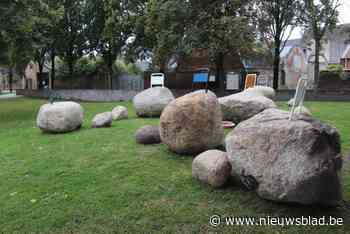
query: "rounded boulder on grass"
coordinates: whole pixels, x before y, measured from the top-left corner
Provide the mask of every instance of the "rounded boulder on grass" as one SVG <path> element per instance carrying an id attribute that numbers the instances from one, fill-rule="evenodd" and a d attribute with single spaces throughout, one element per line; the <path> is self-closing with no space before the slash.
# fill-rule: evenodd
<path id="1" fill-rule="evenodd" d="M 159 130 L 159 126 L 155 126 L 147 125 L 137 130 L 136 134 L 135 135 L 136 141 L 137 143 L 146 145 L 151 144 L 157 144 L 161 143 L 160 135 Z"/>
<path id="2" fill-rule="evenodd" d="M 74 131 L 80 128 L 83 122 L 84 116 L 84 111 L 81 105 L 77 103 L 73 102 L 54 102 L 56 103 L 42 105 L 40 109 L 37 118 L 37 125 L 43 132 L 50 133 L 65 133 Z"/>
<path id="3" fill-rule="evenodd" d="M 197 156 L 194 160 L 192 164 L 192 173 L 193 177 L 200 181 L 213 187 L 218 188 L 224 186 L 230 177 L 231 171 L 231 165 L 225 152 L 217 150 L 209 150 Z"/>
<path id="4" fill-rule="evenodd" d="M 122 106 L 119 106 L 115 107 L 112 111 L 112 117 L 114 121 L 125 119 L 128 119 L 128 109 L 126 107 Z"/>
<path id="5" fill-rule="evenodd" d="M 92 127 L 95 128 L 100 128 L 111 127 L 112 123 L 112 113 L 110 112 L 105 112 L 103 113 L 98 114 L 93 118 L 92 123 Z"/>

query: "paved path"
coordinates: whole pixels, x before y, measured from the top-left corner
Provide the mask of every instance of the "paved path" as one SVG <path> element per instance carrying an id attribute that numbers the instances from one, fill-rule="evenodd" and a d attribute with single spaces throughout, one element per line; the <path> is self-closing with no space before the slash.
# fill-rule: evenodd
<path id="1" fill-rule="evenodd" d="M 13 99 L 18 98 L 23 96 L 16 96 L 16 93 L 7 93 L 5 94 L 0 94 L 0 100 Z"/>

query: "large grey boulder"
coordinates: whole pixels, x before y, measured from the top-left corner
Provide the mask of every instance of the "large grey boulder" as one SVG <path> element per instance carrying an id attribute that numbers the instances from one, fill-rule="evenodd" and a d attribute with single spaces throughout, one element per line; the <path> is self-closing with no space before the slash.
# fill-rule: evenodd
<path id="1" fill-rule="evenodd" d="M 151 88 L 147 89 L 140 93 L 135 96 L 133 100 L 133 104 L 136 110 L 136 114 L 140 117 L 159 117 L 161 114 L 163 110 L 169 103 L 175 99 L 173 95 L 169 89 L 164 87 L 154 87 L 156 88 Z"/>
<path id="2" fill-rule="evenodd" d="M 227 182 L 230 177 L 231 171 L 231 166 L 226 153 L 218 150 L 209 150 L 197 156 L 194 160 L 192 164 L 192 176 L 202 182 L 216 188 L 222 187 Z"/>
<path id="3" fill-rule="evenodd" d="M 191 155 L 200 153 L 210 149 L 213 149 L 222 144 L 224 135 L 223 128 L 221 124 L 222 119 L 222 115 L 219 103 L 215 94 L 211 92 L 206 93 L 206 92 L 203 90 L 188 94 L 173 101 L 164 109 L 160 119 L 160 133 L 163 144 L 164 143 L 168 146 L 171 151 L 181 154 L 186 154 Z"/>
<path id="4" fill-rule="evenodd" d="M 159 130 L 159 126 L 155 126 L 147 125 L 137 130 L 136 135 L 135 133 L 136 142 L 140 144 L 146 144 L 144 145 L 153 144 L 157 144 L 161 143 L 160 135 Z"/>
<path id="5" fill-rule="evenodd" d="M 111 127 L 112 121 L 113 121 L 112 117 L 112 113 L 110 112 L 105 112 L 103 113 L 98 114 L 93 118 L 92 123 L 92 127 L 94 128 L 98 128 Z"/>
<path id="6" fill-rule="evenodd" d="M 128 119 L 128 109 L 126 107 L 122 106 L 118 106 L 114 108 L 113 108 L 112 112 L 112 116 L 113 120 L 117 120 Z"/>
<path id="7" fill-rule="evenodd" d="M 269 109 L 240 124 L 226 137 L 226 147 L 229 159 L 232 166 L 232 175 L 237 178 L 249 188 L 257 191 L 258 195 L 265 199 L 281 202 L 288 202 L 309 205 L 313 204 L 334 205 L 342 199 L 341 185 L 339 175 L 342 165 L 340 137 L 336 129 L 313 118 L 301 114 L 295 121 L 289 121 L 289 112 L 275 109 Z"/>
<path id="8" fill-rule="evenodd" d="M 223 120 L 232 121 L 236 123 L 246 120 L 263 111 L 270 108 L 277 108 L 276 104 L 272 100 L 261 95 L 253 92 L 244 92 L 246 91 L 224 97 L 218 99 L 222 110 L 223 116 Z"/>
<path id="9" fill-rule="evenodd" d="M 273 88 L 265 86 L 256 86 L 249 88 L 243 91 L 254 95 L 258 95 L 263 96 L 265 97 L 273 100 L 275 98 L 276 94 L 275 90 Z"/>
<path id="10" fill-rule="evenodd" d="M 83 122 L 84 116 L 84 111 L 81 105 L 77 103 L 73 102 L 56 102 L 51 104 L 46 104 L 41 107 L 37 116 L 37 125 L 43 132 L 54 133 L 63 133 L 70 132 L 76 130 L 80 128 Z"/>

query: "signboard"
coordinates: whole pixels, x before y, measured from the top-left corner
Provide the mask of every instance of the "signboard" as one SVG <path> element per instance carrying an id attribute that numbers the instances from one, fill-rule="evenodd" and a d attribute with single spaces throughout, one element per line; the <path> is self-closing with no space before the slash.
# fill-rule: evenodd
<path id="1" fill-rule="evenodd" d="M 257 76 L 256 74 L 247 74 L 245 81 L 245 89 L 251 88 L 255 86 L 256 86 Z"/>
<path id="2" fill-rule="evenodd" d="M 216 76 L 214 75 L 210 75 L 209 80 L 209 82 L 215 82 L 216 80 Z"/>
<path id="3" fill-rule="evenodd" d="M 207 73 L 195 73 L 193 77 L 193 83 L 207 83 L 209 78 L 209 74 Z"/>
<path id="4" fill-rule="evenodd" d="M 240 75 L 236 73 L 228 73 L 226 76 L 226 89 L 229 90 L 239 90 L 239 85 Z"/>

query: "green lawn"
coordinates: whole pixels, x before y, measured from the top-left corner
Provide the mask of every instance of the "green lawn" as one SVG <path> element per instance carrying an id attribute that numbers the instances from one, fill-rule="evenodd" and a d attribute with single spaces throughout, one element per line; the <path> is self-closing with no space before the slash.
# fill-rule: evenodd
<path id="1" fill-rule="evenodd" d="M 131 115 L 131 119 L 113 123 L 113 127 L 109 129 L 90 129 L 89 125 L 94 114 L 110 110 L 119 103 L 83 103 L 86 113 L 86 121 L 80 131 L 63 135 L 54 135 L 42 134 L 35 126 L 36 113 L 44 100 L 32 99 L 16 99 L 12 100 L 0 100 L 0 233 L 120 233 L 124 232 L 163 233 L 213 233 L 217 232 L 236 233 L 350 233 L 350 166 L 346 163 L 343 170 L 344 200 L 337 208 L 306 207 L 274 203 L 260 199 L 254 193 L 232 186 L 219 190 L 214 190 L 195 181 L 191 176 L 191 158 L 178 156 L 169 152 L 164 145 L 142 146 L 135 143 L 134 134 L 137 129 L 146 124 L 158 124 L 158 119 L 137 119 L 130 103 L 121 103 L 128 106 Z M 345 218 L 345 225 L 341 227 L 310 227 L 294 226 L 283 227 L 221 226 L 215 229 L 209 226 L 209 217 L 215 214 L 226 216 L 252 216 L 256 217 L 275 216 L 313 216 L 328 215 Z M 350 103 L 314 103 L 306 103 L 317 117 L 336 126 L 341 133 L 343 152 L 350 152 Z"/>

